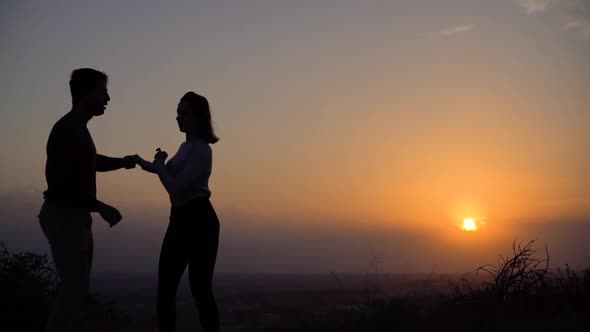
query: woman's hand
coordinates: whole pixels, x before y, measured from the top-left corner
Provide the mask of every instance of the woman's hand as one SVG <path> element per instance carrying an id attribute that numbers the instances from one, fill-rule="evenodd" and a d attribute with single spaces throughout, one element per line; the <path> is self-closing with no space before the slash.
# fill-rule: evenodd
<path id="1" fill-rule="evenodd" d="M 133 162 L 140 166 L 141 169 L 148 172 L 152 173 L 156 173 L 155 169 L 154 168 L 154 163 L 148 162 L 139 156 L 140 155 L 135 154 L 135 155 L 130 156 Z"/>
<path id="2" fill-rule="evenodd" d="M 160 160 L 164 161 L 168 158 L 168 154 L 164 151 L 163 151 L 159 148 L 156 149 L 157 153 L 154 156 L 154 161 L 158 161 Z"/>

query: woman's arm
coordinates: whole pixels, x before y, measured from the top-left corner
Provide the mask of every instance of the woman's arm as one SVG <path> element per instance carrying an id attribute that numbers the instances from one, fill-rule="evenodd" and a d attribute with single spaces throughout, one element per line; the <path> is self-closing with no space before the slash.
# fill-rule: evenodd
<path id="1" fill-rule="evenodd" d="M 134 155 L 133 157 L 135 162 L 145 171 L 152 173 L 156 173 L 156 171 L 153 163 L 147 161 L 143 159 L 138 155 Z"/>

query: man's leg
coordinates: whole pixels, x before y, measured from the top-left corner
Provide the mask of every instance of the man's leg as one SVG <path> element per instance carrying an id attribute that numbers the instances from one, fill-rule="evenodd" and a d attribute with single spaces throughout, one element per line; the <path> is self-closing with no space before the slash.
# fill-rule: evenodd
<path id="1" fill-rule="evenodd" d="M 49 242 L 53 259 L 60 281 L 56 297 L 46 328 L 46 332 L 70 332 L 76 320 L 80 318 L 80 310 L 88 293 L 91 257 L 91 232 L 90 228 L 91 220 L 90 214 L 63 207 L 55 206 L 45 203 L 39 216 L 42 229 Z"/>

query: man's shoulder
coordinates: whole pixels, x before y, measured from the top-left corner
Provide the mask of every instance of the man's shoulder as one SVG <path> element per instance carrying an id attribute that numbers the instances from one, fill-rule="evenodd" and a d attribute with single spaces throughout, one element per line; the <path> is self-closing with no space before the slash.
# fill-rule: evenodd
<path id="1" fill-rule="evenodd" d="M 53 127 L 54 129 L 67 130 L 80 131 L 84 130 L 85 127 L 78 122 L 71 113 L 67 113 L 64 115 L 57 121 L 56 122 Z"/>
<path id="2" fill-rule="evenodd" d="M 68 113 L 60 118 L 59 120 L 55 122 L 50 133 L 50 137 L 61 137 L 75 135 L 79 130 L 75 124 L 72 120 Z"/>

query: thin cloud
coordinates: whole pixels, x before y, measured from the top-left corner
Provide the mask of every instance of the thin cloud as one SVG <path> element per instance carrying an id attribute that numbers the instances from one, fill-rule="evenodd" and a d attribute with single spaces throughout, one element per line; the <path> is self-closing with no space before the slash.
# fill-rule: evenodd
<path id="1" fill-rule="evenodd" d="M 586 40 L 590 40 L 590 1 L 586 0 L 571 0 L 567 1 L 563 0 L 555 4 L 560 4 L 563 6 L 563 10 L 567 13 L 562 26 L 562 30 L 578 35 Z"/>
<path id="2" fill-rule="evenodd" d="M 550 0 L 518 0 L 519 3 L 522 8 L 526 10 L 527 15 L 533 14 L 538 12 L 542 12 L 546 10 L 550 2 Z"/>
<path id="3" fill-rule="evenodd" d="M 546 11 L 550 3 L 556 14 L 561 15 L 564 23 L 561 26 L 561 30 L 577 34 L 586 40 L 590 40 L 590 0 L 517 0 L 521 7 L 524 8 L 527 14 L 531 14 Z"/>
<path id="4" fill-rule="evenodd" d="M 585 39 L 590 39 L 590 20 L 589 20 L 579 19 L 581 20 L 576 20 L 568 22 L 567 23 L 563 25 L 563 30 L 569 31 L 573 31 L 577 33 L 583 37 Z"/>
<path id="5" fill-rule="evenodd" d="M 455 34 L 467 32 L 473 30 L 474 26 L 475 25 L 459 25 L 442 30 L 437 33 L 438 35 L 447 36 L 455 35 Z"/>

